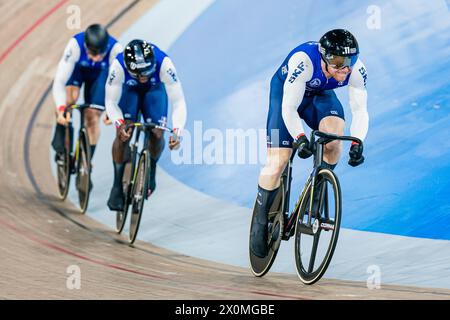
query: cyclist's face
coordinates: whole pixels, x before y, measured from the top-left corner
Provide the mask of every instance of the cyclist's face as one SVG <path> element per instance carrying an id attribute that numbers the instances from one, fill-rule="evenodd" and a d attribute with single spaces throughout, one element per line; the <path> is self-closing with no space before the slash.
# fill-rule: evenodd
<path id="1" fill-rule="evenodd" d="M 344 81 L 347 77 L 350 72 L 351 74 L 352 68 L 350 67 L 337 68 L 331 65 L 328 65 L 328 69 L 324 61 L 322 59 L 321 63 L 323 72 L 327 73 L 337 81 L 339 82 Z"/>
<path id="2" fill-rule="evenodd" d="M 149 79 L 149 77 L 143 76 L 138 76 L 138 79 L 140 83 L 147 83 Z"/>
<path id="3" fill-rule="evenodd" d="M 99 62 L 102 61 L 105 55 L 106 54 L 92 54 L 92 53 L 88 51 L 88 58 L 93 61 L 95 62 Z"/>
<path id="4" fill-rule="evenodd" d="M 339 82 L 344 81 L 347 77 L 350 72 L 351 74 L 352 69 L 349 67 L 348 66 L 340 69 L 332 68 L 334 67 L 330 66 L 328 67 L 328 71 L 335 80 Z"/>

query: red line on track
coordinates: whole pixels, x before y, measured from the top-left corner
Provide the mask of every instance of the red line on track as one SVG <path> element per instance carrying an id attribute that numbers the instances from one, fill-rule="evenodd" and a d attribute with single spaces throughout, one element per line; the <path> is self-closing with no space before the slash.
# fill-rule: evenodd
<path id="1" fill-rule="evenodd" d="M 114 264 L 99 260 L 94 259 L 87 257 L 44 240 L 40 239 L 37 237 L 29 234 L 12 224 L 0 219 L 0 224 L 10 229 L 28 239 L 32 241 L 40 244 L 54 250 L 64 253 L 95 264 L 110 268 L 135 274 L 156 279 L 163 280 L 170 280 L 171 278 L 156 275 L 124 267 L 119 266 Z M 305 300 L 299 297 L 290 295 L 273 293 L 256 290 L 248 290 L 244 289 L 227 287 L 212 285 L 207 285 L 204 287 L 223 290 L 234 292 L 252 293 L 260 295 L 291 299 L 296 299 Z"/>
<path id="2" fill-rule="evenodd" d="M 33 236 L 26 233 L 15 226 L 7 222 L 0 220 L 0 224 L 5 226 L 28 239 L 55 250 L 64 253 L 81 259 L 87 261 L 114 269 L 129 272 L 135 274 L 141 275 L 162 280 L 168 280 L 169 278 L 156 275 L 144 272 L 123 267 L 103 261 L 90 258 L 69 250 Z"/>
<path id="3" fill-rule="evenodd" d="M 40 25 L 55 12 L 66 3 L 70 0 L 62 0 L 41 17 L 30 27 L 21 35 L 2 53 L 0 57 L 0 65 L 8 56 L 26 37 Z"/>

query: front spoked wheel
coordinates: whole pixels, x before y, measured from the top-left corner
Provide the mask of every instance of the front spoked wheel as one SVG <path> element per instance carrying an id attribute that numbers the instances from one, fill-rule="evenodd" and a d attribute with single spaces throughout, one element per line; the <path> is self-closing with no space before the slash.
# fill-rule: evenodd
<path id="1" fill-rule="evenodd" d="M 90 190 L 91 163 L 90 146 L 89 138 L 85 128 L 80 131 L 79 143 L 77 151 L 77 169 L 76 184 L 78 192 L 79 203 L 81 212 L 85 213 L 87 209 L 89 200 Z"/>
<path id="2" fill-rule="evenodd" d="M 318 192 L 318 195 L 313 197 L 316 201 L 313 205 L 310 215 L 310 200 L 312 188 L 310 183 L 299 207 L 295 231 L 295 257 L 297 273 L 301 281 L 306 284 L 310 285 L 318 281 L 324 274 L 331 261 L 337 243 L 341 220 L 341 192 L 338 180 L 334 172 L 328 169 L 321 169 L 318 174 L 314 193 Z"/>
<path id="3" fill-rule="evenodd" d="M 138 231 L 141 219 L 144 203 L 146 197 L 148 181 L 149 163 L 149 157 L 148 152 L 146 149 L 140 156 L 136 173 L 136 177 L 134 183 L 132 187 L 131 200 L 131 212 L 129 234 L 129 243 L 133 244 L 136 238 Z"/>
<path id="4" fill-rule="evenodd" d="M 253 254 L 253 253 L 249 245 L 249 254 L 251 270 L 254 275 L 258 277 L 264 276 L 270 269 L 277 255 L 281 243 L 283 230 L 284 230 L 284 215 L 283 211 L 284 205 L 284 194 L 285 190 L 284 183 L 281 183 L 281 186 L 268 215 L 268 252 L 267 257 L 261 258 Z M 250 234 L 252 233 L 253 220 L 256 219 L 256 212 L 254 211 L 251 223 Z"/>

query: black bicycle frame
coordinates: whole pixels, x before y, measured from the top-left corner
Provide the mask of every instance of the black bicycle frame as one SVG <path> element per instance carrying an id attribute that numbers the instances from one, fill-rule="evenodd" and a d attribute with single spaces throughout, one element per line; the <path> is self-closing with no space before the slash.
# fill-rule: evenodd
<path id="1" fill-rule="evenodd" d="M 85 129 L 85 124 L 84 111 L 87 109 L 93 109 L 101 111 L 103 111 L 103 107 L 95 105 L 87 104 L 83 104 L 79 105 L 75 104 L 72 104 L 65 108 L 64 115 L 71 110 L 77 109 L 80 113 L 80 127 L 78 131 L 79 133 L 84 127 Z M 71 133 L 70 140 L 70 152 L 72 155 L 73 149 L 73 144 L 74 140 L 72 135 Z M 72 123 L 71 121 L 68 125 L 73 128 Z"/>
<path id="2" fill-rule="evenodd" d="M 295 208 L 289 218 L 285 226 L 284 234 L 287 235 L 290 233 L 295 221 L 301 201 L 305 195 L 309 182 L 312 184 L 311 191 L 309 208 L 309 212 L 312 212 L 314 189 L 319 170 L 322 169 L 323 157 L 323 149 L 326 144 L 335 140 L 348 141 L 353 141 L 358 143 L 362 151 L 363 144 L 360 139 L 350 136 L 341 136 L 325 133 L 317 130 L 311 131 L 310 142 L 310 148 L 313 152 L 314 160 L 313 169 L 309 176 L 301 195 L 295 206 Z M 285 204 L 283 213 L 287 219 L 287 212 L 289 212 L 289 203 L 292 178 L 292 163 L 298 149 L 294 146 L 288 165 L 283 174 L 287 178 L 285 179 L 286 185 Z M 311 225 L 311 213 L 308 218 L 308 225 Z M 316 140 L 316 136 L 320 138 Z"/>
<path id="3" fill-rule="evenodd" d="M 137 130 L 134 143 L 132 146 L 136 155 L 141 155 L 142 151 L 140 152 L 138 149 L 139 140 L 141 132 L 144 132 L 144 139 L 143 150 L 149 149 L 150 137 L 150 133 L 152 129 L 160 129 L 167 132 L 174 134 L 173 129 L 153 123 L 143 123 L 137 122 L 135 123 L 130 123 L 125 126 L 125 131 L 132 127 L 136 128 Z M 147 200 L 147 193 L 144 194 Z M 131 176 L 134 177 L 134 171 Z M 134 164 L 132 169 L 135 169 Z M 133 155 L 130 156 L 133 157 Z"/>

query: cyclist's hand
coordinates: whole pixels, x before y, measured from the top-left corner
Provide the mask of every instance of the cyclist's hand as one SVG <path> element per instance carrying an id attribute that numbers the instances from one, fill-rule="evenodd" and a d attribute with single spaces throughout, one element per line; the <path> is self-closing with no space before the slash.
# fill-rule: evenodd
<path id="1" fill-rule="evenodd" d="M 119 127 L 118 128 L 118 135 L 119 139 L 123 142 L 127 142 L 130 138 L 131 137 L 132 129 L 131 127 L 126 130 L 126 123 L 121 123 Z"/>
<path id="2" fill-rule="evenodd" d="M 65 106 L 60 106 L 57 111 L 57 123 L 64 126 L 70 122 L 71 116 L 70 112 L 65 112 Z"/>
<path id="3" fill-rule="evenodd" d="M 111 125 L 112 123 L 112 122 L 109 118 L 107 114 L 106 113 L 103 119 L 103 123 L 106 125 Z"/>
<path id="4" fill-rule="evenodd" d="M 300 134 L 295 143 L 298 147 L 298 156 L 303 159 L 307 159 L 308 158 L 312 155 L 312 151 L 310 149 L 310 145 L 309 141 L 305 135 L 306 134 Z"/>
<path id="5" fill-rule="evenodd" d="M 354 167 L 355 167 L 363 163 L 364 161 L 364 156 L 362 155 L 363 151 L 363 148 L 357 143 L 352 143 L 352 145 L 349 152 L 350 160 L 349 158 L 348 164 Z"/>
<path id="6" fill-rule="evenodd" d="M 177 133 L 178 130 L 175 129 L 175 134 L 171 136 L 170 135 L 169 142 L 169 149 L 172 150 L 178 150 L 180 146 L 180 138 L 178 134 Z"/>

